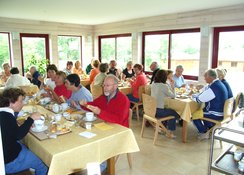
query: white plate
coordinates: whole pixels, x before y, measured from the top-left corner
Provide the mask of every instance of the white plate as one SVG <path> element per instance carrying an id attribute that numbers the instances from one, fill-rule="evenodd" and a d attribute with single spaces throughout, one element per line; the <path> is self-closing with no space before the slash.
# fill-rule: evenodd
<path id="1" fill-rule="evenodd" d="M 93 119 L 91 120 L 89 120 L 85 117 L 82 119 L 87 122 L 91 122 L 96 120 L 97 118 L 98 117 L 93 117 Z"/>
<path id="2" fill-rule="evenodd" d="M 48 129 L 48 126 L 44 125 L 46 126 L 42 126 L 44 127 L 40 130 L 38 130 L 34 127 L 30 129 L 34 132 L 42 132 Z"/>

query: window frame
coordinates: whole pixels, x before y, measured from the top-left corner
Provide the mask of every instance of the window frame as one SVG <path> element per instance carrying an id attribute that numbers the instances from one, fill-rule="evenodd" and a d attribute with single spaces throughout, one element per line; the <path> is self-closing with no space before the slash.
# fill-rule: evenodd
<path id="1" fill-rule="evenodd" d="M 24 74 L 24 62 L 23 47 L 23 43 L 22 39 L 23 37 L 38 38 L 44 38 L 45 40 L 45 44 L 46 58 L 49 62 L 50 60 L 50 54 L 49 39 L 49 35 L 47 34 L 41 34 L 25 33 L 20 33 L 20 42 L 21 56 L 22 72 L 23 76 Z"/>
<path id="2" fill-rule="evenodd" d="M 70 37 L 79 37 L 80 39 L 80 59 L 81 65 L 83 63 L 82 56 L 82 36 L 74 35 L 58 35 L 57 38 L 57 48 L 58 46 L 58 38 L 59 36 Z M 59 59 L 58 60 L 59 62 Z"/>
<path id="3" fill-rule="evenodd" d="M 102 57 L 101 57 L 102 52 L 101 48 L 102 50 L 102 44 L 101 46 L 102 42 L 102 39 L 109 38 L 114 38 L 115 40 L 115 59 L 117 62 L 117 38 L 122 37 L 132 37 L 132 34 L 130 33 L 126 33 L 124 34 L 120 34 L 106 35 L 102 35 L 98 36 L 98 48 L 99 54 L 98 52 L 99 59 L 102 63 Z"/>
<path id="4" fill-rule="evenodd" d="M 228 32 L 243 31 L 244 33 L 244 25 L 240 26 L 233 26 L 219 27 L 215 27 L 214 30 L 213 41 L 212 58 L 212 68 L 216 68 L 218 65 L 218 59 L 219 43 L 219 36 L 220 32 Z"/>
<path id="5" fill-rule="evenodd" d="M 12 44 L 11 46 L 12 41 L 11 43 L 11 37 L 10 32 L 0 32 L 0 33 L 5 34 L 9 35 L 8 36 L 8 40 L 9 52 L 9 61 L 11 68 L 12 66 L 13 61 L 12 58 L 12 54 L 11 49 L 12 51 Z"/>
<path id="6" fill-rule="evenodd" d="M 171 50 L 172 38 L 172 34 L 187 33 L 200 32 L 200 28 L 192 28 L 188 29 L 181 29 L 169 30 L 151 31 L 143 32 L 142 35 L 142 64 L 145 69 L 145 37 L 148 35 L 169 34 L 168 49 L 168 69 L 171 69 Z M 190 75 L 184 75 L 182 76 L 186 79 L 193 80 L 198 80 L 198 76 Z M 152 72 L 147 71 L 144 73 L 151 74 L 152 74 Z"/>

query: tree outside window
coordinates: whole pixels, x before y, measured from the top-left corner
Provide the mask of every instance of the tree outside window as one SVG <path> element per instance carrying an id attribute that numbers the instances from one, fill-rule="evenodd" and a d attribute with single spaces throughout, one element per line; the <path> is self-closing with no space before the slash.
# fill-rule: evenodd
<path id="1" fill-rule="evenodd" d="M 1 33 L 0 31 L 0 72 L 4 71 L 2 69 L 2 64 L 7 62 L 10 63 L 12 62 L 9 60 L 11 60 L 10 56 L 11 58 L 10 52 L 9 37 L 9 33 Z"/>

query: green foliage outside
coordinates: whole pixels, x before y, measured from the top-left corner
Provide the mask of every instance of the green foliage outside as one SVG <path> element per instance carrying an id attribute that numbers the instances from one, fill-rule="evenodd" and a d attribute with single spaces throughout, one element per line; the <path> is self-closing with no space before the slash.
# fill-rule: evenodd
<path id="1" fill-rule="evenodd" d="M 8 62 L 10 62 L 10 56 L 8 44 L 8 34 L 2 33 L 0 33 L 0 71 L 2 71 L 2 64 Z"/>
<path id="2" fill-rule="evenodd" d="M 46 74 L 46 68 L 49 63 L 49 60 L 44 58 L 38 58 L 33 55 L 31 57 L 27 57 L 25 60 L 25 67 L 24 72 L 26 73 L 29 69 L 29 67 L 33 65 L 36 66 L 37 69 L 41 75 L 42 75 Z"/>

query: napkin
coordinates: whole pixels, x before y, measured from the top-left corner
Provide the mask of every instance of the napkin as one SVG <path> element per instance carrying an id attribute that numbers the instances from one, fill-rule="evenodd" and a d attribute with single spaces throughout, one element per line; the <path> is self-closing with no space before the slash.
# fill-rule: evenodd
<path id="1" fill-rule="evenodd" d="M 99 129 L 104 131 L 107 130 L 113 129 L 113 127 L 112 126 L 107 124 L 103 122 L 95 124 L 94 125 L 95 127 Z"/>
<path id="2" fill-rule="evenodd" d="M 79 135 L 84 137 L 87 138 L 91 138 L 95 136 L 96 136 L 96 134 L 91 132 L 85 131 L 80 133 L 79 134 Z"/>

